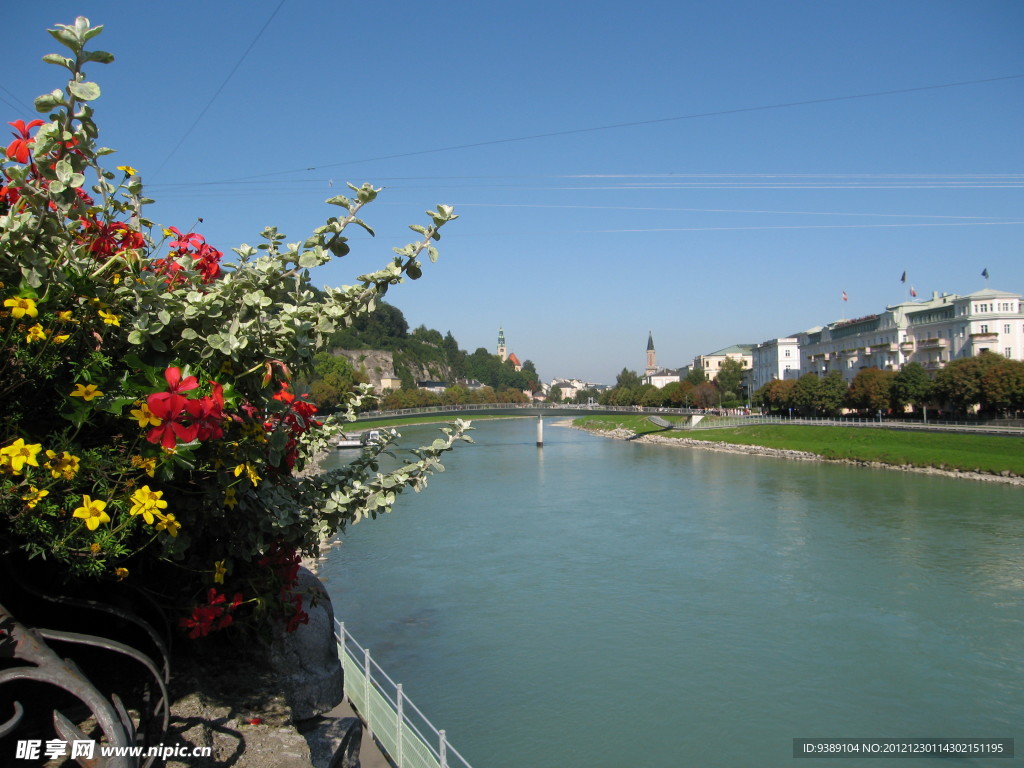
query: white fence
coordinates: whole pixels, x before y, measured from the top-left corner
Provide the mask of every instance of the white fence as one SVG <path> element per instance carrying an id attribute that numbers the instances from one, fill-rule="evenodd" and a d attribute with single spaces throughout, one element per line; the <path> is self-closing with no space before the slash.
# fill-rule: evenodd
<path id="1" fill-rule="evenodd" d="M 362 648 L 346 630 L 343 622 L 337 622 L 335 635 L 344 672 L 345 693 L 353 707 L 392 762 L 399 768 L 471 768 L 470 764 L 447 742 L 445 731 L 436 729 L 419 709 L 405 695 L 401 684 L 395 683 L 371 657 L 369 649 Z"/>

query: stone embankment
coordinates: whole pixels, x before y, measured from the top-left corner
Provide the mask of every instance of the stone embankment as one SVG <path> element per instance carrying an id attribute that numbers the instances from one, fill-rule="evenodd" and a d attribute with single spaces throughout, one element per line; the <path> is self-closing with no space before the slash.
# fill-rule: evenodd
<path id="1" fill-rule="evenodd" d="M 607 437 L 644 443 L 711 451 L 771 457 L 791 460 L 832 462 L 864 467 L 934 475 L 985 482 L 1024 486 L 1024 477 L 1014 475 L 1008 471 L 997 474 L 975 471 L 888 464 L 881 462 L 846 459 L 833 459 L 807 452 L 748 445 L 733 444 L 688 438 L 667 437 L 655 434 L 637 436 L 632 430 L 619 428 L 612 430 L 583 430 Z M 581 429 L 568 420 L 558 425 Z"/>

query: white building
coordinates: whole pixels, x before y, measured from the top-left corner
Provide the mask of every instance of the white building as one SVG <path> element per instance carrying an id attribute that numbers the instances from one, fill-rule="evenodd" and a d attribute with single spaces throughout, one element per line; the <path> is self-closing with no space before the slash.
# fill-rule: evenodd
<path id="1" fill-rule="evenodd" d="M 870 367 L 896 371 L 909 362 L 917 362 L 930 371 L 936 371 L 953 359 L 973 356 L 987 350 L 1018 360 L 1024 359 L 1024 315 L 1021 311 L 1021 295 L 986 289 L 964 296 L 934 293 L 930 299 L 888 306 L 884 312 L 850 320 L 842 320 L 798 334 L 801 357 L 801 371 L 822 375 L 838 370 L 848 382 L 862 369 Z"/>
<path id="2" fill-rule="evenodd" d="M 694 358 L 692 368 L 698 368 L 703 370 L 709 382 L 717 378 L 719 370 L 726 359 L 733 359 L 741 362 L 743 368 L 749 371 L 752 367 L 753 361 L 753 350 L 756 345 L 752 344 L 736 344 L 706 355 L 699 355 Z"/>
<path id="3" fill-rule="evenodd" d="M 799 339 L 795 336 L 782 338 L 770 339 L 755 346 L 752 351 L 752 362 L 750 376 L 750 391 L 754 392 L 772 380 L 798 378 L 801 372 L 801 357 Z"/>

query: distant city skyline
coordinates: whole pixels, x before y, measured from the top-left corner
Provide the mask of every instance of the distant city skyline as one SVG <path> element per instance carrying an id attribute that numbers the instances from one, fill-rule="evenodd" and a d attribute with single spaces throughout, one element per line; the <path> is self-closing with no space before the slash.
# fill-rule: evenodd
<path id="1" fill-rule="evenodd" d="M 504 326 L 510 352 L 534 362 L 543 381 L 566 375 L 610 384 L 623 367 L 642 372 L 648 331 L 652 329 L 661 367 L 679 367 L 699 355 L 737 343 L 753 343 L 876 311 L 916 294 L 1024 289 L 1024 45 L 1024 5 L 1014 0 L 959 2 L 760 3 L 612 2 L 423 5 L 402 0 L 383 5 L 257 0 L 245 3 L 126 4 L 109 0 L 54 1 L 8 8 L 0 108 L 8 121 L 33 118 L 33 97 L 61 86 L 63 70 L 40 60 L 60 47 L 44 30 L 81 14 L 106 27 L 93 46 L 114 53 L 115 63 L 86 68 L 103 93 L 95 105 L 101 144 L 119 150 L 106 164 L 135 166 L 156 203 L 147 213 L 161 225 L 196 229 L 226 253 L 272 224 L 296 242 L 337 211 L 323 202 L 350 182 L 384 187 L 379 199 L 361 212 L 378 235 L 350 231 L 352 255 L 313 273 L 318 285 L 343 285 L 387 262 L 436 203 L 453 204 L 461 218 L 445 228 L 437 264 L 425 264 L 421 280 L 394 288 L 385 299 L 402 309 L 410 324 L 450 331 L 466 350 L 494 349 L 496 328 Z"/>

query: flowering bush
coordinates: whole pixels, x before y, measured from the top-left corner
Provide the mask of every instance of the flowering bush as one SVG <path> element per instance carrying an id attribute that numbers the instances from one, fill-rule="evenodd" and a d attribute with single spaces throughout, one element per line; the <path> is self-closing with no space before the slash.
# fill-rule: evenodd
<path id="1" fill-rule="evenodd" d="M 85 78 L 84 65 L 113 61 L 110 53 L 86 50 L 86 42 L 102 31 L 82 18 L 50 31 L 73 55 L 48 54 L 44 60 L 69 70 L 67 87 L 35 99 L 49 120 L 11 121 L 14 136 L 0 161 L 0 340 L 0 551 L 42 558 L 69 580 L 133 580 L 178 612 L 178 622 L 193 638 L 230 626 L 240 616 L 257 623 L 276 614 L 292 628 L 305 619 L 302 596 L 293 593 L 300 553 L 314 553 L 323 537 L 367 516 L 390 510 L 396 495 L 406 488 L 420 489 L 439 464 L 438 456 L 464 437 L 465 424 L 457 423 L 398 469 L 381 474 L 376 460 L 387 444 L 383 440 L 346 468 L 319 474 L 301 472 L 371 393 L 365 386 L 350 398 L 342 415 L 321 419 L 314 404 L 289 389 L 291 375 L 306 372 L 332 331 L 373 308 L 391 284 L 420 277 L 423 251 L 434 261 L 440 227 L 457 217 L 447 205 L 428 212 L 430 225 L 412 227 L 422 239 L 400 249 L 385 268 L 341 289 L 313 290 L 308 271 L 348 252 L 344 231 L 351 223 L 369 230 L 358 214 L 379 192 L 368 184 L 326 202 L 344 210 L 299 244 L 283 245 L 284 235 L 269 227 L 258 246 L 241 245 L 230 261 L 196 232 L 157 228 L 142 215 L 146 200 L 138 171 L 125 165 L 115 173 L 100 166 L 99 159 L 113 150 L 97 147 L 91 102 L 100 96 L 100 87 Z"/>

